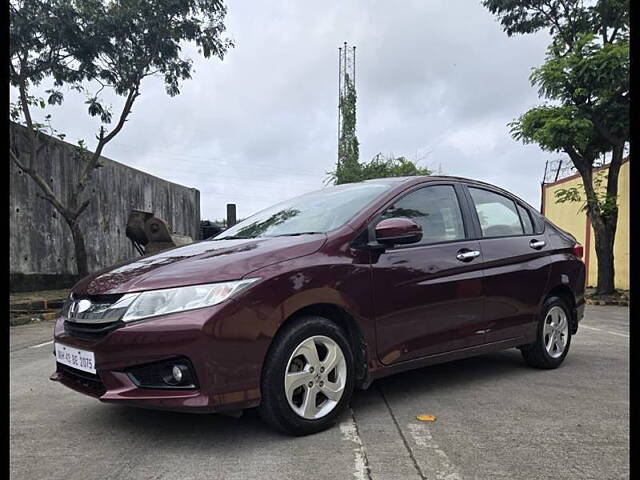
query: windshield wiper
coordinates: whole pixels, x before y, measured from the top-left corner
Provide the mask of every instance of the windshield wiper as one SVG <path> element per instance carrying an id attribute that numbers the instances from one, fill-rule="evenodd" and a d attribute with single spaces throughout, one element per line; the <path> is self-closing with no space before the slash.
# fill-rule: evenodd
<path id="1" fill-rule="evenodd" d="M 275 235 L 273 235 L 273 237 L 290 236 L 310 235 L 313 234 L 321 234 L 325 232 L 311 231 L 307 231 L 309 232 L 302 232 L 290 233 Z"/>
<path id="2" fill-rule="evenodd" d="M 238 236 L 225 236 L 227 237 L 218 238 L 214 238 L 211 240 L 221 240 L 240 239 L 251 239 L 256 237 Z"/>

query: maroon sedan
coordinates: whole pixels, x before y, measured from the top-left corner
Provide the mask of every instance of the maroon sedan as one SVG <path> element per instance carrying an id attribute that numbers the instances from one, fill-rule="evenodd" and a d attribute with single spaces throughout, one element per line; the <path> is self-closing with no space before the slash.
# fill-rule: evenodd
<path id="1" fill-rule="evenodd" d="M 548 370 L 562 364 L 584 311 L 585 266 L 581 260 L 583 249 L 572 236 L 552 224 L 522 200 L 497 187 L 463 178 L 434 176 L 383 179 L 331 187 L 278 204 L 243 221 L 214 238 L 131 261 L 87 277 L 76 285 L 55 327 L 56 372 L 50 377 L 70 388 L 108 402 L 151 408 L 200 412 L 230 412 L 258 406 L 265 421 L 292 434 L 306 434 L 327 428 L 347 406 L 354 388 L 367 388 L 373 380 L 393 373 L 508 348 L 519 348 L 527 364 Z"/>

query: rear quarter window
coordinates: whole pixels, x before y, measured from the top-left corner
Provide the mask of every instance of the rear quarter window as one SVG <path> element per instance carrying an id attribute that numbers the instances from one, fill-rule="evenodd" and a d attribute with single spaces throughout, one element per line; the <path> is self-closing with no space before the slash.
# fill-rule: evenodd
<path id="1" fill-rule="evenodd" d="M 529 235 L 534 233 L 534 228 L 532 219 L 530 214 L 528 210 L 522 206 L 518 204 L 517 208 L 521 218 L 525 235 Z"/>
<path id="2" fill-rule="evenodd" d="M 535 234 L 542 234 L 545 230 L 545 226 L 547 222 L 546 218 L 541 214 L 536 211 L 531 213 L 532 221 Z"/>

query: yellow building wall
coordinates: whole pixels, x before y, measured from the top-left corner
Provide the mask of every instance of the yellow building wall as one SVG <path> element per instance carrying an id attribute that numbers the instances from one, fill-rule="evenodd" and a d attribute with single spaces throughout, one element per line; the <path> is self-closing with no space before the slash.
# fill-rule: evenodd
<path id="1" fill-rule="evenodd" d="M 582 179 L 578 177 L 569 177 L 552 184 L 547 184 L 543 188 L 544 215 L 556 225 L 574 235 L 578 242 L 586 246 L 587 241 L 586 228 L 587 217 L 585 212 L 581 211 L 582 204 L 574 202 L 556 203 L 555 193 L 559 190 L 574 187 L 578 188 L 584 198 L 582 186 Z M 630 163 L 627 159 L 622 165 L 619 176 L 618 208 L 619 212 L 614 249 L 615 286 L 619 289 L 629 290 L 630 274 L 629 250 L 630 246 L 629 230 L 630 214 L 629 205 Z M 587 286 L 595 286 L 597 282 L 597 259 L 595 251 L 595 238 L 592 227 L 590 228 L 589 239 L 588 267 Z M 597 172 L 600 177 L 605 181 L 608 171 L 608 167 Z"/>

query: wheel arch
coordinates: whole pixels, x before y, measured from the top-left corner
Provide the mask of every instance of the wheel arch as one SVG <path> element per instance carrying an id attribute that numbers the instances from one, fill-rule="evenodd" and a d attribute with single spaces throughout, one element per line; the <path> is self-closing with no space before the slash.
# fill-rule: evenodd
<path id="1" fill-rule="evenodd" d="M 570 310 L 570 320 L 571 334 L 575 334 L 577 332 L 578 324 L 576 300 L 576 296 L 568 284 L 564 283 L 555 286 L 550 289 L 544 299 L 545 300 L 552 296 L 558 297 L 565 301 Z"/>
<path id="2" fill-rule="evenodd" d="M 271 348 L 286 329 L 286 327 L 299 318 L 306 316 L 319 316 L 327 319 L 339 326 L 346 334 L 353 352 L 356 371 L 355 385 L 359 388 L 367 388 L 371 381 L 368 365 L 369 348 L 362 327 L 353 315 L 342 306 L 328 302 L 320 302 L 307 305 L 296 310 L 289 314 L 279 326 L 269 348 L 267 355 L 269 355 Z"/>

